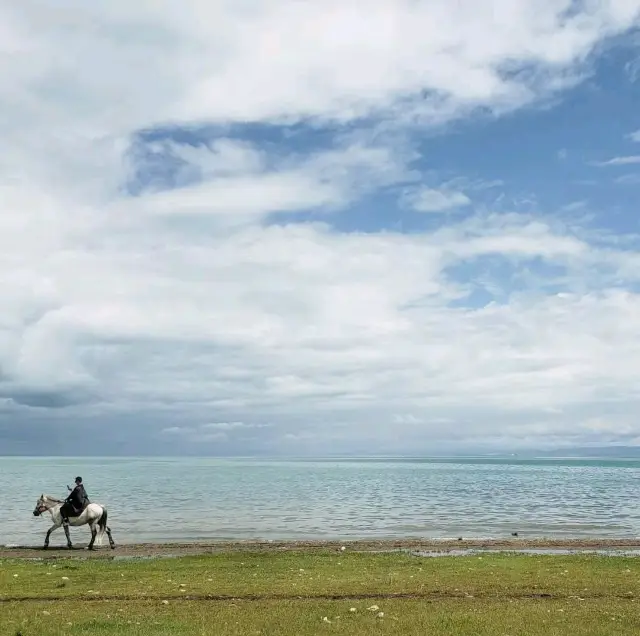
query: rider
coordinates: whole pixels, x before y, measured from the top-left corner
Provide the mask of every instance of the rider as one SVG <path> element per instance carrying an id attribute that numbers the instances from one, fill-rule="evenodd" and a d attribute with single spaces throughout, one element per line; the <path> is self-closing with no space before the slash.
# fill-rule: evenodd
<path id="1" fill-rule="evenodd" d="M 90 503 L 87 493 L 82 482 L 82 478 L 78 476 L 75 480 L 75 487 L 72 489 L 71 487 L 67 486 L 70 493 L 60 511 L 62 517 L 63 523 L 68 524 L 69 522 L 69 517 L 75 516 L 79 516 Z"/>

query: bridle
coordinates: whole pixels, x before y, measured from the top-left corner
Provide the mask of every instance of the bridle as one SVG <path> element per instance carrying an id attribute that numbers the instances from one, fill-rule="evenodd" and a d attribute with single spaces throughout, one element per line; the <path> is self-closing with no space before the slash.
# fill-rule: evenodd
<path id="1" fill-rule="evenodd" d="M 46 512 L 50 509 L 43 503 L 45 502 L 39 502 L 35 509 L 34 510 L 34 516 L 39 516 L 45 512 Z"/>

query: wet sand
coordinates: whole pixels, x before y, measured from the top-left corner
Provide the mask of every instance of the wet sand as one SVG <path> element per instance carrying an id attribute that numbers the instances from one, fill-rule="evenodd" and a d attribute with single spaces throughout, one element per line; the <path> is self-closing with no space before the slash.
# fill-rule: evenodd
<path id="1" fill-rule="evenodd" d="M 118 545 L 115 550 L 110 550 L 107 544 L 93 551 L 86 551 L 86 541 L 77 542 L 72 550 L 54 545 L 44 551 L 41 545 L 8 547 L 0 547 L 0 559 L 67 558 L 103 558 L 112 559 L 117 557 L 146 558 L 169 556 L 183 556 L 245 551 L 250 552 L 270 552 L 327 550 L 375 551 L 409 550 L 413 552 L 443 554 L 472 550 L 484 550 L 527 551 L 531 550 L 583 552 L 601 551 L 610 552 L 622 551 L 626 552 L 640 550 L 640 539 L 606 539 L 602 538 L 580 539 L 525 539 L 521 538 L 477 540 L 456 540 L 409 539 L 389 540 L 328 541 L 234 541 L 128 544 Z"/>

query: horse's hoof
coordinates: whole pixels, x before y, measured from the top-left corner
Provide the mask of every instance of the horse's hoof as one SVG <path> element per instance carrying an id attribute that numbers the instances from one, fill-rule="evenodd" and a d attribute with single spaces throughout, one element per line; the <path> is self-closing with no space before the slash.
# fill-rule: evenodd
<path id="1" fill-rule="evenodd" d="M 49 546 L 48 545 L 44 545 L 42 549 L 45 550 L 47 550 Z"/>

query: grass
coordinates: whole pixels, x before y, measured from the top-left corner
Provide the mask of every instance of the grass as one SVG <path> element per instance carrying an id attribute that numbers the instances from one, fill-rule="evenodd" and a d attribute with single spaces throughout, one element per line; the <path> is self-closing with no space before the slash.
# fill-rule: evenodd
<path id="1" fill-rule="evenodd" d="M 193 635 L 260 634 L 270 635 L 339 634 L 444 634 L 494 636 L 582 634 L 604 635 L 640 634 L 640 560 L 632 558 L 596 556 L 534 556 L 498 554 L 450 558 L 416 558 L 404 553 L 379 554 L 318 551 L 278 553 L 231 553 L 173 559 L 126 561 L 86 560 L 0 561 L 0 634 L 14 636 L 69 634 Z"/>

